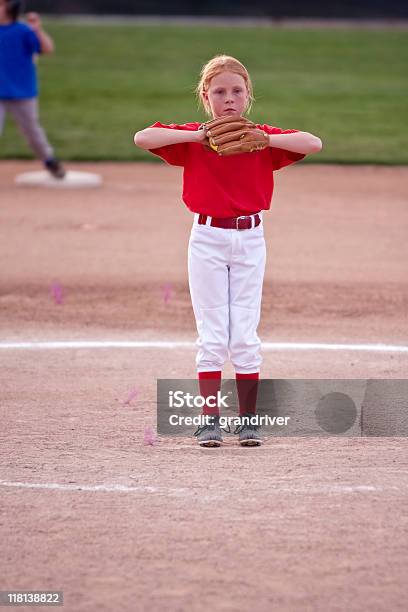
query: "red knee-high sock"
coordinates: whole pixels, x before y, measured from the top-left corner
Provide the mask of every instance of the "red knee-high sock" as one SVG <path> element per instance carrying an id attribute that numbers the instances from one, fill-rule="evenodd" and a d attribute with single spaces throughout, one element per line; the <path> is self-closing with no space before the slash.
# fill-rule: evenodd
<path id="1" fill-rule="evenodd" d="M 209 371 L 207 372 L 199 372 L 198 374 L 200 391 L 200 395 L 206 398 L 209 396 L 217 396 L 217 392 L 221 390 L 221 381 L 222 371 Z M 213 407 L 208 406 L 205 404 L 202 410 L 202 414 L 207 415 L 219 415 L 219 408 L 218 404 Z"/>
<path id="2" fill-rule="evenodd" d="M 249 413 L 254 414 L 256 413 L 256 406 L 259 376 L 259 372 L 256 373 L 251 373 L 247 374 L 241 373 L 236 373 L 236 381 L 239 404 L 239 414 Z"/>

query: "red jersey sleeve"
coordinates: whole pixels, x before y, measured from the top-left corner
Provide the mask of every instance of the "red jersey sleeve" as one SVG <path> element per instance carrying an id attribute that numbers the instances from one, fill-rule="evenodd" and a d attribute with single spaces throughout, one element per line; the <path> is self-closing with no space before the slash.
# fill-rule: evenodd
<path id="1" fill-rule="evenodd" d="M 289 151 L 279 148 L 274 147 L 270 147 L 270 151 L 272 162 L 272 166 L 273 170 L 278 170 L 304 158 L 306 154 L 298 153 Z M 293 129 L 289 129 L 283 130 L 280 128 L 272 126 L 265 124 L 259 126 L 262 130 L 269 134 L 287 134 L 292 133 L 299 132 L 299 130 Z"/>
<path id="2" fill-rule="evenodd" d="M 158 156 L 171 165 L 178 166 L 184 166 L 186 162 L 189 142 L 179 143 L 164 146 L 152 149 L 148 149 L 150 152 Z M 199 123 L 173 124 L 164 124 L 158 121 L 148 127 L 195 131 L 200 124 Z"/>

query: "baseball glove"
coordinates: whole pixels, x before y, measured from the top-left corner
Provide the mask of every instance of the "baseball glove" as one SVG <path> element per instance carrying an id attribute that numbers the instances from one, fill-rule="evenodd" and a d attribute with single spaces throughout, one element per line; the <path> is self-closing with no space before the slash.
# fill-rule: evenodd
<path id="1" fill-rule="evenodd" d="M 258 151 L 269 146 L 269 135 L 256 127 L 255 123 L 237 114 L 214 119 L 203 124 L 198 128 L 204 130 L 207 138 L 204 144 L 214 150 L 221 156 L 226 156 Z"/>

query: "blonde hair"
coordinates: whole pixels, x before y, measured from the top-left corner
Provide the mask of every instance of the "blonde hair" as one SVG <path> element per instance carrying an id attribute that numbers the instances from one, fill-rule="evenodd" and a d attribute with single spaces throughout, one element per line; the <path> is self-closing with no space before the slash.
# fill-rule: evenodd
<path id="1" fill-rule="evenodd" d="M 202 105 L 204 110 L 207 115 L 211 116 L 211 109 L 209 104 L 203 94 L 207 92 L 212 78 L 225 71 L 232 72 L 242 76 L 245 82 L 249 98 L 249 102 L 244 112 L 249 113 L 255 99 L 253 95 L 253 86 L 248 71 L 242 63 L 234 57 L 222 54 L 214 57 L 203 65 L 200 75 L 200 80 L 195 90 L 196 95 L 198 99 L 198 106 Z"/>

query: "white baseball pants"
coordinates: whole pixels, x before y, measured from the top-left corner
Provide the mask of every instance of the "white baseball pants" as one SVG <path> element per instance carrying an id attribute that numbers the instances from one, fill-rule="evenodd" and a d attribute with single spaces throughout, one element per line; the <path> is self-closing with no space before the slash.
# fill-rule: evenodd
<path id="1" fill-rule="evenodd" d="M 263 280 L 266 260 L 266 251 L 262 215 L 260 211 L 261 224 L 250 229 L 240 230 L 219 228 L 209 225 L 211 218 L 207 217 L 207 225 L 198 225 L 199 215 L 195 213 L 188 246 L 188 271 L 190 292 L 198 333 L 196 344 L 198 351 L 196 358 L 197 372 L 221 370 L 226 360 L 230 358 L 236 373 L 258 373 L 262 362 L 260 339 L 256 333 L 260 318 Z"/>

